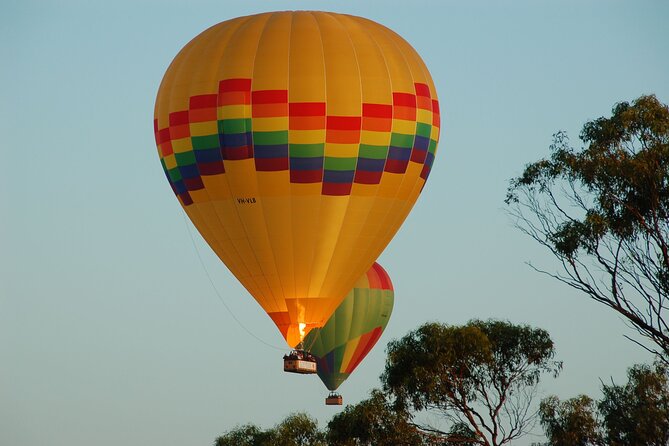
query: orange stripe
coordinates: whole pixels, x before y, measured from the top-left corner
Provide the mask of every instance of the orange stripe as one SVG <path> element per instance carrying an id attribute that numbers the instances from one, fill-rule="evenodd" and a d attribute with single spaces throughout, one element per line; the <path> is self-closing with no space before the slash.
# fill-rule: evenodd
<path id="1" fill-rule="evenodd" d="M 258 104 L 253 103 L 252 108 L 252 117 L 283 117 L 288 116 L 288 103 Z"/>
<path id="2" fill-rule="evenodd" d="M 290 116 L 289 121 L 289 130 L 320 130 L 325 128 L 326 121 L 325 116 Z"/>
<path id="3" fill-rule="evenodd" d="M 372 131 L 386 132 L 391 131 L 392 127 L 392 119 L 388 118 L 362 117 L 362 129 Z"/>
<path id="4" fill-rule="evenodd" d="M 428 110 L 432 110 L 432 100 L 428 97 L 424 97 L 418 96 L 417 99 L 417 108 Z"/>
<path id="5" fill-rule="evenodd" d="M 360 139 L 360 130 L 338 130 L 328 129 L 326 132 L 326 142 L 330 143 L 355 144 L 359 143 Z"/>
<path id="6" fill-rule="evenodd" d="M 395 106 L 393 110 L 393 118 L 398 119 L 408 120 L 415 121 L 416 119 L 416 109 L 413 107 L 399 106 Z"/>
<path id="7" fill-rule="evenodd" d="M 250 104 L 250 92 L 246 91 L 233 91 L 231 92 L 224 92 L 219 94 L 218 99 L 218 106 L 227 105 L 233 105 Z"/>
<path id="8" fill-rule="evenodd" d="M 171 140 L 179 139 L 187 137 L 191 136 L 190 135 L 190 128 L 189 124 L 184 125 L 171 126 L 170 129 L 170 136 Z"/>
<path id="9" fill-rule="evenodd" d="M 214 106 L 214 108 L 210 108 L 194 109 L 189 110 L 189 121 L 192 123 L 202 122 L 213 121 L 217 120 L 217 110 Z"/>

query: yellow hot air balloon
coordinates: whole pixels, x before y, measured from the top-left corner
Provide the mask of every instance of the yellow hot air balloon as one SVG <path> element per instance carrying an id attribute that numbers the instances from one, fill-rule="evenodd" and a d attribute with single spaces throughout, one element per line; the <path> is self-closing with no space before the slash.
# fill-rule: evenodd
<path id="1" fill-rule="evenodd" d="M 190 219 L 218 256 L 271 317 L 290 346 L 297 346 L 311 329 L 324 324 L 360 276 L 366 272 L 397 231 L 421 192 L 433 162 L 439 134 L 439 108 L 435 89 L 428 70 L 416 51 L 396 33 L 368 19 L 326 12 L 290 11 L 254 15 L 221 22 L 198 35 L 179 52 L 164 76 L 156 99 L 154 127 L 161 162 L 170 184 Z"/>

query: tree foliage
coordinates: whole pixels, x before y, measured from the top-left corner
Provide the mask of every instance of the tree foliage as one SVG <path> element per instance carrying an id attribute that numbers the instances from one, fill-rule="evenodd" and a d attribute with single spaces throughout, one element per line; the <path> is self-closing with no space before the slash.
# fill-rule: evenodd
<path id="1" fill-rule="evenodd" d="M 343 411 L 332 418 L 328 425 L 327 436 L 328 444 L 332 446 L 374 446 L 379 445 L 412 446 L 429 445 L 429 437 L 418 430 L 410 421 L 409 415 L 404 411 L 395 411 L 380 390 L 373 390 L 369 398 L 355 405 L 349 405 Z"/>
<path id="2" fill-rule="evenodd" d="M 473 434 L 473 438 L 463 439 L 479 445 L 503 445 L 526 434 L 533 426 L 536 414 L 531 405 L 541 374 L 546 372 L 557 376 L 562 364 L 553 360 L 555 352 L 552 340 L 546 331 L 499 321 L 484 321 L 474 320 L 463 326 L 451 326 L 435 323 L 426 324 L 402 338 L 389 344 L 387 362 L 381 379 L 385 390 L 393 396 L 396 410 L 417 412 L 421 411 L 438 412 L 453 426 L 467 426 Z M 448 438 L 450 433 L 430 426 L 420 426 L 423 431 L 440 434 L 444 438 Z"/>
<path id="3" fill-rule="evenodd" d="M 555 395 L 542 400 L 540 412 L 541 422 L 548 439 L 547 446 L 666 446 L 669 442 L 669 382 L 666 365 L 655 364 L 655 366 L 637 365 L 628 370 L 628 382 L 624 385 L 602 385 L 602 399 L 595 403 L 591 398 L 584 395 L 562 402 Z"/>
<path id="4" fill-rule="evenodd" d="M 589 396 L 581 395 L 563 402 L 553 395 L 543 400 L 540 406 L 540 420 L 549 441 L 548 446 L 594 446 L 603 445 L 602 436 L 595 410 L 595 403 Z"/>
<path id="5" fill-rule="evenodd" d="M 240 426 L 229 431 L 216 439 L 215 446 L 325 446 L 324 435 L 318 428 L 317 422 L 306 414 L 302 413 L 298 413 L 290 415 L 280 423 L 271 429 L 263 430 L 252 424 L 248 424 Z"/>
<path id="6" fill-rule="evenodd" d="M 624 385 L 603 385 L 603 397 L 598 406 L 600 412 L 607 446 L 634 446 L 638 445 L 655 446 L 666 446 L 669 442 L 669 382 L 666 366 L 657 365 L 653 367 L 646 365 L 637 365 L 628 370 L 628 383 Z"/>
<path id="7" fill-rule="evenodd" d="M 561 263 L 561 272 L 552 273 L 544 272 L 585 293 L 591 298 L 617 311 L 644 337 L 652 341 L 658 348 L 648 348 L 665 359 L 669 359 L 669 328 L 666 321 L 667 301 L 669 297 L 669 108 L 652 96 L 642 96 L 632 103 L 622 102 L 613 107 L 611 118 L 602 117 L 585 124 L 580 135 L 585 147 L 578 151 L 570 147 L 567 135 L 563 131 L 555 134 L 550 157 L 527 165 L 522 175 L 511 181 L 506 201 L 517 220 L 517 227 L 550 250 Z"/>

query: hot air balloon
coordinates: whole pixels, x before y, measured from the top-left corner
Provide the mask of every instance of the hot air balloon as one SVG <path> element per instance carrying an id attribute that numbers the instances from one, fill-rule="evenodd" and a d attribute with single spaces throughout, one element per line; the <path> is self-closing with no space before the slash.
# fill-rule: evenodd
<path id="1" fill-rule="evenodd" d="M 387 273 L 378 263 L 374 263 L 370 269 L 360 278 L 324 326 L 313 330 L 306 336 L 304 343 L 316 358 L 318 376 L 331 393 L 326 399 L 326 405 L 342 405 L 343 398 L 335 392 L 361 362 L 378 341 L 388 322 L 393 309 L 394 293 L 391 281 Z"/>
<path id="2" fill-rule="evenodd" d="M 434 85 L 426 66 L 414 49 L 393 31 L 364 18 L 326 12 L 288 11 L 240 17 L 214 25 L 194 38 L 179 52 L 164 75 L 155 103 L 154 128 L 161 164 L 174 193 L 193 224 L 227 267 L 269 315 L 291 347 L 297 347 L 311 329 L 323 326 L 358 278 L 371 266 L 401 225 L 422 190 L 432 167 L 439 135 L 439 107 Z"/>

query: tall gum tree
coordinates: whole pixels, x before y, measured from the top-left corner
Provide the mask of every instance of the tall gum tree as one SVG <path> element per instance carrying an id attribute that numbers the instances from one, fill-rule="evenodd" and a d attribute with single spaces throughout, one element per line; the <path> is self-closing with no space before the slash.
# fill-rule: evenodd
<path id="1" fill-rule="evenodd" d="M 486 321 L 474 320 L 462 326 L 452 326 L 436 323 L 425 324 L 402 338 L 389 343 L 386 365 L 381 379 L 384 389 L 392 400 L 397 411 L 406 411 L 414 415 L 425 413 L 436 414 L 449 424 L 449 430 L 441 430 L 435 426 L 415 424 L 422 432 L 454 442 L 455 432 L 468 433 L 467 437 L 461 434 L 459 441 L 474 445 L 495 446 L 505 445 L 527 434 L 537 421 L 537 411 L 533 402 L 541 375 L 547 373 L 557 376 L 563 364 L 554 360 L 555 352 L 553 343 L 547 331 L 523 325 L 515 325 L 505 321 Z"/>
<path id="2" fill-rule="evenodd" d="M 669 331 L 667 316 L 669 289 L 669 108 L 653 95 L 639 97 L 633 103 L 623 102 L 614 105 L 611 117 L 602 117 L 586 123 L 579 137 L 585 146 L 579 150 L 572 148 L 565 132 L 555 133 L 549 157 L 527 165 L 521 175 L 510 182 L 506 202 L 518 228 L 549 250 L 559 260 L 561 267 L 555 272 L 534 268 L 582 292 L 589 297 L 619 313 L 648 343 L 626 336 L 631 340 L 657 355 L 663 362 L 669 362 Z"/>

